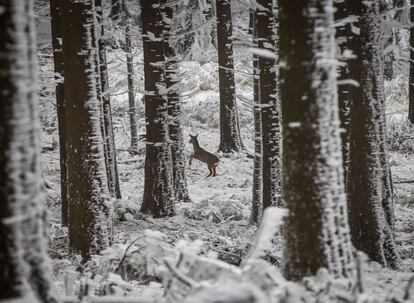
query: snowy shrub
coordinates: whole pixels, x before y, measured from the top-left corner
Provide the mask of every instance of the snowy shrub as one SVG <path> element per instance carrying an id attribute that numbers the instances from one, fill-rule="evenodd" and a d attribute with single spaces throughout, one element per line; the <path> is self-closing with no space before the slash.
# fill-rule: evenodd
<path id="1" fill-rule="evenodd" d="M 391 150 L 397 150 L 405 152 L 414 152 L 414 126 L 408 119 L 406 115 L 401 115 L 395 114 L 390 116 L 388 120 L 388 139 L 389 145 Z"/>
<path id="2" fill-rule="evenodd" d="M 225 221 L 236 221 L 247 220 L 249 213 L 249 209 L 246 205 L 241 205 L 231 200 L 226 201 L 222 201 L 214 199 L 205 199 L 200 202 L 194 205 L 184 205 L 183 210 L 184 216 L 190 219 L 199 220 L 207 220 L 212 222 L 217 223 Z"/>
<path id="3" fill-rule="evenodd" d="M 407 108 L 408 102 L 408 79 L 402 75 L 398 75 L 396 78 L 389 81 L 385 81 L 384 87 L 385 91 L 386 99 L 386 105 L 388 110 L 394 110 L 399 109 L 399 110 Z"/>

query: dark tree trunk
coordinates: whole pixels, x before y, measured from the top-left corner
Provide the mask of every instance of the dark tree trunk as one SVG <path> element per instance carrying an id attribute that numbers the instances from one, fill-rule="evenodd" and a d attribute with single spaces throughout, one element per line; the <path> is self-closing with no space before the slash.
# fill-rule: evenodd
<path id="1" fill-rule="evenodd" d="M 171 24 L 168 24 L 164 37 L 166 62 L 165 70 L 168 106 L 169 126 L 169 132 L 171 144 L 171 150 L 173 174 L 173 189 L 176 201 L 189 202 L 190 200 L 187 187 L 187 181 L 185 173 L 186 162 L 182 129 L 181 122 L 182 114 L 180 92 L 180 80 L 177 71 L 178 68 L 176 54 L 173 48 L 170 44 Z M 167 6 L 165 9 L 165 15 L 168 20 L 174 20 L 173 7 Z"/>
<path id="2" fill-rule="evenodd" d="M 219 80 L 220 94 L 220 143 L 219 150 L 225 153 L 235 152 L 240 151 L 243 147 L 240 135 L 239 122 L 236 99 L 235 88 L 233 58 L 232 23 L 231 8 L 231 2 L 226 0 L 216 0 L 217 35 L 218 47 Z"/>
<path id="3" fill-rule="evenodd" d="M 66 135 L 68 182 L 69 226 L 69 238 L 71 248 L 81 254 L 84 260 L 89 259 L 92 254 L 98 253 L 109 245 L 112 234 L 112 227 L 109 194 L 106 175 L 103 148 L 103 139 L 100 127 L 100 104 L 97 92 L 99 87 L 98 78 L 95 71 L 98 63 L 97 53 L 98 49 L 97 42 L 94 38 L 94 34 L 98 28 L 93 19 L 95 9 L 93 0 L 87 0 L 80 2 L 76 0 L 69 0 L 62 3 L 63 11 L 62 16 L 65 86 L 66 120 L 72 127 L 68 125 Z M 72 125 L 74 120 L 77 125 Z"/>
<path id="4" fill-rule="evenodd" d="M 125 30 L 125 42 L 126 48 L 127 70 L 128 93 L 129 109 L 129 114 L 131 134 L 131 145 L 130 147 L 133 152 L 137 152 L 138 148 L 138 131 L 137 114 L 135 104 L 135 93 L 134 84 L 133 77 L 134 79 L 133 58 L 132 48 L 131 33 L 131 23 L 128 18 L 127 23 Z"/>
<path id="5" fill-rule="evenodd" d="M 356 249 L 364 251 L 373 260 L 394 268 L 399 266 L 399 259 L 396 249 L 391 226 L 392 199 L 390 178 L 385 138 L 385 120 L 382 55 L 380 42 L 381 38 L 382 19 L 380 15 L 378 2 L 372 2 L 371 5 L 357 3 L 351 6 L 352 10 L 350 14 L 358 16 L 360 21 L 355 25 L 361 29 L 360 34 L 353 41 L 351 49 L 359 59 L 350 61 L 351 78 L 359 83 L 359 87 L 353 87 L 351 91 L 350 159 L 347 186 L 349 210 L 349 217 L 353 243 Z"/>
<path id="6" fill-rule="evenodd" d="M 250 218 L 250 223 L 254 224 L 259 222 L 262 209 L 262 126 L 259 90 L 258 59 L 257 55 L 253 55 L 253 84 L 254 88 L 253 97 L 254 133 L 254 157 L 253 180 L 252 207 Z M 257 47 L 257 34 L 255 16 L 255 10 L 251 9 L 249 21 L 249 30 L 252 37 L 254 47 Z"/>
<path id="7" fill-rule="evenodd" d="M 336 90 L 334 29 L 332 0 L 314 0 L 297 2 L 289 0 L 280 0 L 280 61 L 284 63 L 280 70 L 282 111 L 283 115 L 283 159 L 283 198 L 289 212 L 284 231 L 286 243 L 284 250 L 285 275 L 290 279 L 301 280 L 304 276 L 315 275 L 320 268 L 325 267 L 335 276 L 352 276 L 355 268 L 352 257 L 352 250 L 346 213 L 339 128 L 339 117 Z"/>
<path id="8" fill-rule="evenodd" d="M 47 251 L 46 214 L 40 163 L 40 127 L 38 119 L 38 111 L 35 99 L 35 68 L 34 13 L 32 7 L 32 1 L 24 0 L 0 0 L 2 10 L 0 17 L 0 172 L 0 302 L 41 302 L 46 303 L 57 302 L 56 296 L 52 288 L 53 283 L 50 278 Z"/>
<path id="9" fill-rule="evenodd" d="M 168 141 L 169 137 L 167 115 L 168 115 L 167 104 L 167 99 L 165 95 L 165 77 L 164 73 L 165 63 L 165 54 L 163 36 L 163 32 L 166 27 L 162 17 L 162 0 L 150 2 L 145 0 L 141 0 L 141 11 L 143 31 L 144 64 L 145 84 L 146 146 L 145 174 L 144 195 L 141 212 L 150 214 L 156 217 L 162 217 L 171 216 L 175 214 L 173 198 L 171 151 Z M 150 39 L 149 33 L 155 36 L 156 39 Z"/>
<path id="10" fill-rule="evenodd" d="M 351 28 L 351 24 L 345 19 L 349 17 L 348 5 L 350 5 L 345 1 L 341 2 L 335 2 L 335 7 L 337 10 L 335 14 L 335 20 L 340 24 L 336 28 L 336 38 L 340 51 L 339 58 L 341 65 L 339 65 L 339 81 L 344 81 L 344 83 L 338 83 L 338 99 L 341 128 L 341 133 L 342 151 L 344 171 L 344 179 L 346 184 L 346 179 L 349 160 L 349 146 L 350 102 L 350 96 L 349 96 L 351 87 L 348 81 L 350 79 L 349 64 L 349 60 L 355 60 L 355 58 L 351 59 L 343 56 L 344 51 L 348 49 L 354 38 Z"/>
<path id="11" fill-rule="evenodd" d="M 414 123 L 414 27 L 410 27 L 410 37 L 409 41 L 410 51 L 410 58 L 409 79 L 409 105 L 408 118 L 411 123 Z M 411 24 L 413 24 L 414 22 L 414 0 L 411 0 L 410 17 Z"/>
<path id="12" fill-rule="evenodd" d="M 56 86 L 55 91 L 57 108 L 57 112 L 59 131 L 60 164 L 61 199 L 61 221 L 63 226 L 68 226 L 68 212 L 67 191 L 66 150 L 66 142 L 65 135 L 66 131 L 65 126 L 65 108 L 64 95 L 63 52 L 61 41 L 62 37 L 61 26 L 61 8 L 58 0 L 50 0 L 51 30 L 52 28 L 52 42 L 54 62 L 54 67 Z"/>
<path id="13" fill-rule="evenodd" d="M 278 74 L 275 58 L 264 56 L 259 56 L 258 60 L 259 70 L 259 85 L 262 124 L 262 148 L 263 200 L 263 209 L 273 205 L 281 206 L 281 164 L 280 160 L 281 154 L 281 148 L 280 144 L 281 136 L 281 129 L 279 117 L 279 104 L 278 99 L 279 95 L 278 88 Z M 263 7 L 263 9 L 258 8 L 256 12 L 257 40 L 259 49 L 268 51 L 276 57 L 278 56 L 278 47 L 276 39 L 278 33 L 275 31 L 278 21 L 275 15 L 276 11 L 273 6 L 273 0 L 258 0 L 259 7 Z"/>
<path id="14" fill-rule="evenodd" d="M 101 23 L 99 26 L 100 28 L 100 37 L 98 40 L 99 62 L 99 68 L 100 90 L 98 90 L 102 104 L 102 110 L 103 134 L 104 146 L 108 184 L 111 196 L 120 199 L 122 198 L 120 188 L 117 163 L 116 158 L 115 140 L 113 128 L 112 114 L 109 90 L 109 85 L 107 67 L 105 34 L 102 16 L 102 5 L 101 0 L 95 0 L 97 10 L 97 14 Z"/>

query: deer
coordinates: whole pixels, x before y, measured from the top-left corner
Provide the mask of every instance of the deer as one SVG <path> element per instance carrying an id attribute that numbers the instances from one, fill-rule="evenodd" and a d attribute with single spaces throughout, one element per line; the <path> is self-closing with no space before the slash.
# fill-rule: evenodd
<path id="1" fill-rule="evenodd" d="M 215 177 L 216 175 L 216 168 L 219 162 L 219 158 L 213 154 L 207 151 L 200 147 L 198 140 L 198 134 L 194 136 L 190 134 L 190 139 L 189 144 L 190 142 L 193 146 L 193 154 L 190 155 L 190 159 L 189 164 L 191 168 L 192 160 L 196 159 L 207 164 L 209 170 L 209 174 L 205 177 L 207 178 L 211 176 Z"/>

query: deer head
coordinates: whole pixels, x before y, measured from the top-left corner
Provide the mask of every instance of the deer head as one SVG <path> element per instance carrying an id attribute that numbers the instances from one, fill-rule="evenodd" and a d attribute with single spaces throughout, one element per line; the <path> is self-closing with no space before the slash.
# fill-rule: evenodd
<path id="1" fill-rule="evenodd" d="M 198 134 L 194 136 L 190 134 L 189 133 L 190 139 L 189 143 L 190 143 L 197 146 L 198 144 L 198 139 L 197 139 L 199 134 Z"/>

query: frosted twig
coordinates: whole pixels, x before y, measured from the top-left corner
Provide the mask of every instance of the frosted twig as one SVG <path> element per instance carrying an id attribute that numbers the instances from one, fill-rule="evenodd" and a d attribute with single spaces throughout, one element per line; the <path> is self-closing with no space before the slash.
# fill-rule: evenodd
<path id="1" fill-rule="evenodd" d="M 191 288 L 195 288 L 199 287 L 199 283 L 191 279 L 180 272 L 175 267 L 171 265 L 168 261 L 164 260 L 164 262 L 166 266 L 175 277 L 181 282 Z"/>

